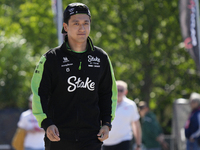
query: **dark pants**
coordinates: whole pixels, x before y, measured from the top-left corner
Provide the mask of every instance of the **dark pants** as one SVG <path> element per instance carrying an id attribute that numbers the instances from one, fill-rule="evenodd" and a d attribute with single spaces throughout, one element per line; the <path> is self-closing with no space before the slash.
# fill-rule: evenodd
<path id="1" fill-rule="evenodd" d="M 47 138 L 45 138 L 45 150 L 101 150 L 102 141 L 101 143 L 97 138 L 93 139 L 84 140 L 80 141 L 74 141 L 62 140 L 61 138 L 61 140 L 57 142 L 53 142 L 51 141 Z"/>
<path id="2" fill-rule="evenodd" d="M 129 150 L 130 148 L 130 141 L 124 141 L 120 143 L 115 145 L 109 146 L 107 146 L 103 145 L 103 150 Z"/>
<path id="3" fill-rule="evenodd" d="M 196 140 L 193 142 L 189 142 L 191 141 L 187 140 L 187 150 L 200 150 L 200 146 L 198 145 L 198 141 Z"/>

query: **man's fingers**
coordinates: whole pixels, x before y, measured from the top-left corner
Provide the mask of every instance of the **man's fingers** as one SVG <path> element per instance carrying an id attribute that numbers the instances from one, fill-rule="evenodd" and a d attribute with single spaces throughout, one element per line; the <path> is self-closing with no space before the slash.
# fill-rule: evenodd
<path id="1" fill-rule="evenodd" d="M 56 129 L 59 130 L 57 128 L 52 131 L 52 135 L 58 142 L 60 139 L 56 133 Z M 58 132 L 58 131 L 57 130 L 57 132 Z"/>
<path id="2" fill-rule="evenodd" d="M 47 137 L 52 141 L 60 141 L 58 128 L 54 125 L 52 125 L 48 127 L 47 130 Z"/>
<path id="3" fill-rule="evenodd" d="M 55 134 L 53 134 L 53 136 L 56 141 L 60 141 L 60 138 Z"/>
<path id="4" fill-rule="evenodd" d="M 47 138 L 48 137 L 50 141 L 57 141 L 57 138 L 56 140 L 52 134 L 47 134 Z"/>
<path id="5" fill-rule="evenodd" d="M 164 149 L 167 150 L 169 147 L 167 143 L 165 144 L 164 145 Z"/>
<path id="6" fill-rule="evenodd" d="M 100 129 L 99 133 L 96 135 L 100 137 L 103 133 L 103 131 L 104 130 Z"/>
<path id="7" fill-rule="evenodd" d="M 108 136 L 104 136 L 102 137 L 98 137 L 98 139 L 102 142 L 108 138 Z"/>
<path id="8" fill-rule="evenodd" d="M 102 132 L 102 136 L 98 137 L 98 139 L 102 142 L 108 138 L 108 134 L 107 133 L 103 134 Z"/>
<path id="9" fill-rule="evenodd" d="M 104 141 L 103 136 L 102 137 L 98 137 L 98 138 L 102 143 Z"/>
<path id="10" fill-rule="evenodd" d="M 169 147 L 167 143 L 165 141 L 163 144 L 163 148 L 166 150 L 168 150 Z"/>
<path id="11" fill-rule="evenodd" d="M 103 139 L 106 139 L 108 138 L 108 133 L 107 133 L 106 134 L 105 133 L 103 137 L 105 138 Z"/>
<path id="12" fill-rule="evenodd" d="M 52 141 L 59 141 L 60 139 L 58 136 L 53 133 L 49 133 L 48 135 L 47 133 L 47 137 Z"/>
<path id="13" fill-rule="evenodd" d="M 108 138 L 109 132 L 109 128 L 107 126 L 103 126 L 100 130 L 98 134 L 97 135 L 99 140 L 102 142 Z"/>
<path id="14" fill-rule="evenodd" d="M 59 133 L 58 128 L 55 128 L 55 133 L 59 138 Z"/>

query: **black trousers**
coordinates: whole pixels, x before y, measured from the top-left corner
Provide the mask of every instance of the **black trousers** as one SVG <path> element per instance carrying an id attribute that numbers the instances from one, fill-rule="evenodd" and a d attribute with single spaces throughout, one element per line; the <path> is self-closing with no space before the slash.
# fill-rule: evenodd
<path id="1" fill-rule="evenodd" d="M 130 150 L 130 141 L 124 141 L 120 143 L 115 145 L 109 146 L 107 146 L 103 145 L 103 150 Z"/>
<path id="2" fill-rule="evenodd" d="M 61 139 L 61 140 L 57 142 L 54 142 L 50 141 L 46 136 L 44 140 L 45 142 L 45 150 L 101 150 L 101 145 L 103 144 L 102 142 L 98 140 L 98 138 L 89 139 L 80 141 L 72 141 Z"/>

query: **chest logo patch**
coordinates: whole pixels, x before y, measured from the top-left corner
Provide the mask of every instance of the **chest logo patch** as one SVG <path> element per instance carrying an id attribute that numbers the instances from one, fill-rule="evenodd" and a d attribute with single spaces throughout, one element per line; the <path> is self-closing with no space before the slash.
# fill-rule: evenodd
<path id="1" fill-rule="evenodd" d="M 89 61 L 88 67 L 94 67 L 99 68 L 100 66 L 100 58 L 92 56 L 93 55 L 88 55 L 88 63 Z"/>
<path id="2" fill-rule="evenodd" d="M 78 79 L 76 76 L 72 76 L 70 77 L 69 77 L 67 81 L 69 85 L 67 89 L 69 92 L 73 92 L 74 91 L 78 88 L 83 88 L 87 89 L 91 91 L 94 91 L 95 89 L 95 82 L 94 82 L 87 77 L 85 81 L 81 80 L 80 76 Z"/>
<path id="3" fill-rule="evenodd" d="M 70 72 L 70 68 L 66 68 L 66 72 Z"/>
<path id="4" fill-rule="evenodd" d="M 67 57 L 63 57 L 63 63 L 69 62 L 69 59 Z"/>

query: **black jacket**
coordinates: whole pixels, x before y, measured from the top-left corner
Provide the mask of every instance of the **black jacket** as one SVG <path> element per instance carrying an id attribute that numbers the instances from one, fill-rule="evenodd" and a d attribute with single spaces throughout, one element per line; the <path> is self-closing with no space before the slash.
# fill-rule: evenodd
<path id="1" fill-rule="evenodd" d="M 33 93 L 33 113 L 38 121 L 39 125 L 46 130 L 51 125 L 55 124 L 59 130 L 61 139 L 62 138 L 74 140 L 85 138 L 89 134 L 97 135 L 101 125 L 114 119 L 117 99 L 117 90 L 115 80 L 111 63 L 106 53 L 100 48 L 93 46 L 91 39 L 88 36 L 87 45 L 87 50 L 82 53 L 76 53 L 67 46 L 67 40 L 59 47 L 52 49 L 42 56 L 33 76 L 31 85 Z"/>
<path id="2" fill-rule="evenodd" d="M 186 120 L 185 129 L 185 135 L 187 139 L 190 139 L 191 138 L 200 140 L 200 127 L 199 129 L 200 123 L 200 108 L 193 110 L 190 115 L 187 121 Z"/>

